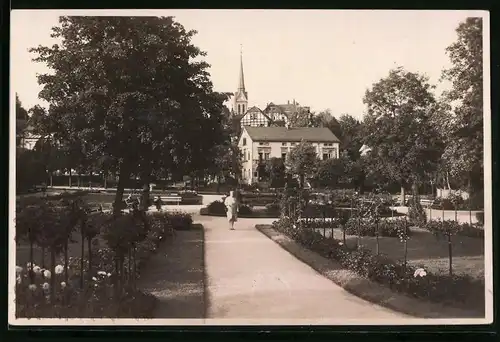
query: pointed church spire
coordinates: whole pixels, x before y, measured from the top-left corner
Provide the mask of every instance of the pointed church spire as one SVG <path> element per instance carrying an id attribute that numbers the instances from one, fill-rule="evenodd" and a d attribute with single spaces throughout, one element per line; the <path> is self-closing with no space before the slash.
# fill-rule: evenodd
<path id="1" fill-rule="evenodd" d="M 242 46 L 240 43 L 240 68 L 239 83 L 238 90 L 242 92 L 245 92 L 244 75 L 243 69 L 242 50 Z"/>

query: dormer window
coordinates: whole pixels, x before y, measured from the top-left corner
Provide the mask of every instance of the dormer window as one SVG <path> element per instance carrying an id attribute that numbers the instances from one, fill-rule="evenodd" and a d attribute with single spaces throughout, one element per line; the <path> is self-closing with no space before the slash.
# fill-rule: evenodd
<path id="1" fill-rule="evenodd" d="M 246 138 L 243 138 L 242 141 L 242 145 L 245 146 L 246 146 Z"/>

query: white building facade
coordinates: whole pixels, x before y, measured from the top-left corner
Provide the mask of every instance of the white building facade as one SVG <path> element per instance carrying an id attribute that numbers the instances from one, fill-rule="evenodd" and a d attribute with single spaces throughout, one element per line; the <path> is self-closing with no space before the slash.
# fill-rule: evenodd
<path id="1" fill-rule="evenodd" d="M 334 158 L 339 158 L 339 149 L 340 141 L 328 128 L 318 127 L 303 127 L 297 128 L 275 127 L 258 127 L 244 126 L 238 142 L 238 146 L 242 156 L 242 179 L 243 183 L 250 184 L 260 181 L 258 169 L 259 165 L 272 158 L 281 158 L 285 160 L 292 149 L 302 141 L 306 141 L 315 147 L 318 158 L 322 160 Z"/>

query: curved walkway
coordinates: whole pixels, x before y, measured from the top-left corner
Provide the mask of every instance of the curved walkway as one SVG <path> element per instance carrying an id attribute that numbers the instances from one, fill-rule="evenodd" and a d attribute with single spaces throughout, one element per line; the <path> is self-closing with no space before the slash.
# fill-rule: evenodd
<path id="1" fill-rule="evenodd" d="M 274 219 L 240 219 L 235 226 L 236 230 L 230 232 L 226 219 L 197 215 L 196 220 L 205 226 L 205 262 L 208 287 L 208 302 L 207 319 L 293 319 L 314 320 L 318 322 L 329 320 L 351 320 L 369 319 L 370 323 L 381 324 L 382 319 L 386 322 L 409 317 L 363 300 L 347 292 L 300 261 L 255 229 L 255 225 L 270 223 Z"/>

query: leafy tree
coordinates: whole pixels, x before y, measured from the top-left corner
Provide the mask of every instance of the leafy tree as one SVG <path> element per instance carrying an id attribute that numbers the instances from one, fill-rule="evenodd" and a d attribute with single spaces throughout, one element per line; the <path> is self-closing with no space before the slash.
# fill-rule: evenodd
<path id="1" fill-rule="evenodd" d="M 390 70 L 389 76 L 379 81 L 365 94 L 364 101 L 368 108 L 368 112 L 364 120 L 366 130 L 365 143 L 372 148 L 372 162 L 385 176 L 401 185 L 401 196 L 404 204 L 405 188 L 409 185 L 421 184 L 426 173 L 435 170 L 442 152 L 438 134 L 430 119 L 432 110 L 436 102 L 431 90 L 433 88 L 428 82 L 428 78 L 416 73 L 409 72 L 401 68 Z"/>
<path id="2" fill-rule="evenodd" d="M 341 141 L 340 148 L 342 152 L 341 155 L 344 160 L 344 169 L 353 186 L 361 192 L 363 192 L 363 189 L 367 172 L 364 161 L 361 157 L 359 151 L 363 144 L 364 132 L 364 128 L 363 123 L 348 114 L 344 114 L 338 119 L 339 127 L 339 133 L 338 137 Z M 369 168 L 369 172 L 373 172 L 373 168 Z"/>
<path id="3" fill-rule="evenodd" d="M 286 168 L 293 174 L 299 176 L 300 183 L 300 187 L 303 188 L 304 186 L 306 177 L 310 177 L 314 175 L 316 169 L 317 161 L 317 157 L 315 147 L 307 142 L 303 141 L 290 151 L 288 158 L 285 163 Z"/>
<path id="4" fill-rule="evenodd" d="M 19 98 L 17 92 L 16 95 L 16 119 L 21 120 L 27 121 L 29 117 L 28 114 L 27 110 L 23 107 L 21 102 Z"/>
<path id="5" fill-rule="evenodd" d="M 338 187 L 340 183 L 344 182 L 345 174 L 345 167 L 344 160 L 335 158 L 333 159 L 329 159 L 318 161 L 317 171 L 315 176 L 316 180 L 320 186 L 330 188 L 334 188 Z"/>
<path id="6" fill-rule="evenodd" d="M 49 177 L 49 186 L 52 186 L 52 177 L 54 172 L 59 169 L 61 165 L 60 160 L 60 151 L 57 146 L 50 138 L 43 137 L 38 139 L 34 147 L 34 151 L 37 152 L 38 159 L 41 164 L 44 168 L 46 173 Z"/>
<path id="7" fill-rule="evenodd" d="M 38 79 L 43 88 L 39 96 L 50 103 L 49 112 L 53 122 L 57 122 L 56 133 L 64 136 L 64 140 L 79 145 L 87 163 L 94 162 L 102 155 L 109 156 L 119 174 L 119 178 L 115 202 L 115 209 L 121 204 L 125 185 L 133 173 L 140 175 L 145 190 L 149 190 L 149 182 L 154 171 L 162 170 L 163 174 L 169 174 L 178 168 L 189 163 L 189 156 L 194 148 L 209 151 L 218 139 L 216 128 L 223 105 L 219 94 L 213 92 L 207 69 L 209 64 L 195 59 L 206 55 L 190 42 L 196 31 L 187 31 L 171 17 L 60 17 L 58 26 L 53 28 L 53 36 L 62 42 L 51 47 L 40 46 L 30 50 L 37 54 L 35 61 L 46 63 L 53 73 L 40 75 Z M 194 142 L 200 138 L 200 132 L 207 133 L 203 147 Z"/>
<path id="8" fill-rule="evenodd" d="M 39 154 L 35 151 L 22 148 L 17 148 L 16 153 L 16 191 L 19 193 L 27 190 L 38 184 L 46 181 L 47 177 L 46 168 L 40 161 Z"/>
<path id="9" fill-rule="evenodd" d="M 442 77 L 452 83 L 452 89 L 444 93 L 444 98 L 453 105 L 447 113 L 449 123 L 446 138 L 446 146 L 443 156 L 446 165 L 453 176 L 477 191 L 483 187 L 483 69 L 482 18 L 469 17 L 457 27 L 457 41 L 450 45 L 446 50 L 452 62 L 452 67 L 443 71 Z"/>
<path id="10" fill-rule="evenodd" d="M 296 111 L 292 113 L 289 117 L 289 123 L 291 127 L 309 127 L 314 124 L 314 120 L 312 116 L 310 111 L 302 107 L 298 106 Z"/>
<path id="11" fill-rule="evenodd" d="M 285 164 L 283 159 L 274 157 L 266 161 L 265 169 L 269 176 L 270 182 L 270 187 L 277 188 L 284 187 L 285 183 Z"/>
<path id="12" fill-rule="evenodd" d="M 21 136 L 24 132 L 27 126 L 27 123 L 29 118 L 27 110 L 23 107 L 17 93 L 16 94 L 16 146 L 20 146 L 21 142 Z"/>
<path id="13" fill-rule="evenodd" d="M 350 159 L 355 160 L 359 159 L 360 153 L 359 151 L 363 144 L 363 135 L 364 135 L 362 122 L 361 122 L 352 116 L 348 114 L 344 114 L 338 119 L 339 127 L 339 133 L 338 137 L 341 141 L 341 150 L 347 151 L 348 155 Z"/>
<path id="14" fill-rule="evenodd" d="M 324 110 L 313 116 L 313 126 L 316 127 L 326 127 L 340 139 L 340 138 L 342 134 L 342 130 L 339 121 L 334 117 L 329 109 Z"/>

